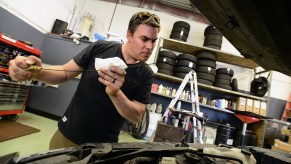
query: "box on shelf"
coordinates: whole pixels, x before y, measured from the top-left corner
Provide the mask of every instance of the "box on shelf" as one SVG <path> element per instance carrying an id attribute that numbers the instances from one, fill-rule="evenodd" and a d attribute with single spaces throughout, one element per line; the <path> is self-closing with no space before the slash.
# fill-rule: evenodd
<path id="1" fill-rule="evenodd" d="M 262 103 L 258 100 L 254 100 L 253 103 L 253 105 L 252 112 L 256 114 L 260 114 L 260 103 Z"/>
<path id="2" fill-rule="evenodd" d="M 267 103 L 265 102 L 261 102 L 260 105 L 261 103 L 260 108 L 260 115 L 265 116 L 266 116 L 267 112 Z"/>
<path id="3" fill-rule="evenodd" d="M 237 110 L 241 111 L 245 111 L 246 109 L 246 98 L 242 97 L 238 97 L 237 102 Z"/>
<path id="4" fill-rule="evenodd" d="M 246 101 L 246 111 L 251 112 L 252 112 L 253 106 L 253 99 L 251 99 L 247 98 Z"/>

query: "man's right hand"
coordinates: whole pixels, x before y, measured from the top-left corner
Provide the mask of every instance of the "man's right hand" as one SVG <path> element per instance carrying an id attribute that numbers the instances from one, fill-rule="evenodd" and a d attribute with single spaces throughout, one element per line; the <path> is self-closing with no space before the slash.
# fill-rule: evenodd
<path id="1" fill-rule="evenodd" d="M 25 57 L 21 56 L 18 56 L 14 59 L 9 61 L 8 66 L 9 64 L 9 74 L 12 79 L 16 81 L 24 81 L 32 79 L 34 75 L 38 74 L 40 72 L 31 70 L 33 71 L 24 70 L 30 67 L 29 66 L 33 65 L 41 67 L 41 60 L 38 58 L 34 56 Z"/>

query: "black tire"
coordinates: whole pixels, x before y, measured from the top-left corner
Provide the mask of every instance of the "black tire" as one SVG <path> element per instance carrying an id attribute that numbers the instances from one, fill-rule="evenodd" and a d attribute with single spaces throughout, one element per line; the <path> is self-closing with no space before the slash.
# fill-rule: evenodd
<path id="1" fill-rule="evenodd" d="M 219 40 L 209 39 L 206 38 L 204 41 L 204 46 L 207 45 L 212 45 L 216 46 L 221 47 L 222 43 L 223 42 Z"/>
<path id="2" fill-rule="evenodd" d="M 222 35 L 219 30 L 212 25 L 210 25 L 206 27 L 204 31 L 204 36 L 211 35 L 212 34 L 219 35 L 223 36 Z"/>
<path id="3" fill-rule="evenodd" d="M 179 78 L 184 79 L 184 77 L 188 74 L 186 73 L 174 73 L 174 76 Z"/>
<path id="4" fill-rule="evenodd" d="M 184 36 L 185 34 L 188 38 L 189 34 L 189 29 L 186 28 L 182 26 L 176 26 L 178 27 L 174 27 L 171 32 L 172 33 L 180 33 L 180 35 L 182 31 Z"/>
<path id="5" fill-rule="evenodd" d="M 183 60 L 177 60 L 176 67 L 182 66 L 191 68 L 195 70 L 196 70 L 196 63 L 192 62 L 193 61 Z"/>
<path id="6" fill-rule="evenodd" d="M 198 77 L 197 82 L 200 83 L 208 85 L 213 86 L 213 82 L 203 79 L 199 79 Z"/>
<path id="7" fill-rule="evenodd" d="M 205 66 L 210 67 L 214 69 L 216 69 L 216 62 L 209 60 L 203 60 L 199 59 L 198 62 L 198 64 L 196 65 L 201 66 Z"/>
<path id="8" fill-rule="evenodd" d="M 174 67 L 174 66 L 168 64 L 162 63 L 158 63 L 155 65 L 159 68 L 157 69 L 165 69 L 166 70 L 173 71 Z"/>
<path id="9" fill-rule="evenodd" d="M 211 52 L 205 51 L 199 51 L 201 52 L 197 52 L 195 55 L 199 61 L 200 59 L 204 60 L 203 59 L 207 60 L 216 61 L 216 54 L 215 54 Z"/>
<path id="10" fill-rule="evenodd" d="M 187 42 L 187 38 L 175 38 L 171 37 L 169 38 L 175 40 L 180 41 Z"/>
<path id="11" fill-rule="evenodd" d="M 210 67 L 204 66 L 198 66 L 196 70 L 198 73 L 208 73 L 213 75 L 214 77 L 216 74 L 216 70 Z"/>
<path id="12" fill-rule="evenodd" d="M 204 45 L 202 46 L 210 48 L 220 50 L 222 48 L 220 46 L 210 45 Z"/>
<path id="13" fill-rule="evenodd" d="M 180 32 L 173 32 L 175 33 L 171 33 L 169 38 L 174 39 L 179 39 L 186 42 L 188 37 L 188 36 L 184 34 L 182 35 L 180 35 Z"/>
<path id="14" fill-rule="evenodd" d="M 211 34 L 206 36 L 205 36 L 204 40 L 217 40 L 222 42 L 222 36 L 221 35 Z"/>
<path id="15" fill-rule="evenodd" d="M 238 82 L 236 78 L 233 78 L 231 84 L 233 92 L 234 91 L 238 91 Z"/>
<path id="16" fill-rule="evenodd" d="M 222 74 L 216 73 L 216 79 L 222 79 L 231 81 L 232 76 L 226 74 Z"/>
<path id="17" fill-rule="evenodd" d="M 168 75 L 172 76 L 173 75 L 173 71 L 172 71 L 165 69 L 158 69 L 158 71 L 157 72 Z"/>
<path id="18" fill-rule="evenodd" d="M 214 83 L 214 86 L 218 87 L 223 89 L 232 90 L 232 87 L 227 85 L 223 85 Z"/>
<path id="19" fill-rule="evenodd" d="M 217 74 L 226 74 L 231 76 L 232 78 L 234 74 L 234 71 L 232 69 L 228 68 L 218 68 L 216 71 Z"/>
<path id="20" fill-rule="evenodd" d="M 173 58 L 165 57 L 158 57 L 157 62 L 157 63 L 161 63 L 170 64 L 170 65 L 175 66 L 176 62 L 176 60 L 171 59 Z"/>
<path id="21" fill-rule="evenodd" d="M 186 22 L 182 21 L 177 21 L 173 24 L 173 28 L 177 26 L 182 27 L 184 27 L 188 29 L 189 31 L 190 29 L 190 24 Z"/>
<path id="22" fill-rule="evenodd" d="M 193 61 L 191 62 L 197 63 L 197 57 L 195 55 L 189 54 L 180 54 L 177 56 L 177 60 L 184 60 Z"/>
<path id="23" fill-rule="evenodd" d="M 170 51 L 160 51 L 158 55 L 158 57 L 168 57 L 174 59 L 172 60 L 176 60 L 177 56 L 176 54 Z"/>
<path id="24" fill-rule="evenodd" d="M 193 69 L 188 67 L 180 66 L 179 67 L 175 67 L 173 72 L 176 73 L 186 73 L 186 74 L 190 72 L 191 71 L 193 71 Z"/>
<path id="25" fill-rule="evenodd" d="M 224 85 L 231 86 L 231 80 L 217 79 L 215 80 L 215 84 Z"/>
<path id="26" fill-rule="evenodd" d="M 197 73 L 197 78 L 207 80 L 213 82 L 215 81 L 215 76 L 212 75 L 207 73 Z"/>
<path id="27" fill-rule="evenodd" d="M 144 138 L 147 132 L 149 124 L 149 111 L 146 107 L 145 111 L 144 115 L 143 113 L 142 119 L 139 123 L 135 124 L 132 125 L 132 129 L 131 134 L 132 136 L 138 139 L 140 139 Z"/>

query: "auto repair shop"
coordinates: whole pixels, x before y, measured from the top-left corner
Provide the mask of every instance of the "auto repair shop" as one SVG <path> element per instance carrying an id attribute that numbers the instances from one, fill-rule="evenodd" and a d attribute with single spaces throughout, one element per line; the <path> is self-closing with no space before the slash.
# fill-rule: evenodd
<path id="1" fill-rule="evenodd" d="M 233 4 L 229 0 L 225 3 L 196 0 L 81 0 L 70 1 L 66 0 L 18 1 L 0 0 L 0 151 L 0 163 L 24 163 L 55 160 L 45 155 L 52 153 L 55 157 L 69 153 L 78 154 L 74 161 L 91 162 L 124 163 L 134 159 L 140 162 L 156 163 L 160 162 L 183 163 L 197 161 L 215 164 L 219 159 L 230 160 L 242 163 L 291 163 L 291 90 L 291 66 L 287 38 L 291 38 L 290 23 L 284 26 L 283 22 L 287 22 L 288 9 L 276 10 L 274 6 L 281 7 L 288 4 L 267 3 L 264 9 L 254 2 L 237 2 Z M 41 59 L 43 70 L 54 65 L 63 65 L 91 44 L 99 40 L 105 40 L 122 44 L 127 43 L 128 22 L 134 14 L 142 11 L 143 15 L 138 15 L 134 19 L 146 19 L 152 19 L 160 24 L 160 31 L 150 56 L 146 63 L 154 73 L 151 86 L 150 101 L 139 122 L 134 123 L 126 119 L 119 134 L 118 142 L 109 146 L 110 150 L 105 159 L 105 148 L 102 148 L 102 156 L 88 156 L 93 153 L 93 149 L 101 145 L 107 148 L 108 144 L 99 143 L 94 146 L 84 146 L 56 151 L 49 150 L 49 145 L 52 137 L 58 129 L 58 120 L 66 121 L 65 113 L 82 78 L 82 73 L 67 82 L 53 85 L 37 80 L 15 81 L 9 76 L 9 61 L 19 56 L 33 56 Z M 236 150 L 240 150 L 243 158 L 229 156 Z M 272 9 L 273 17 L 266 18 L 261 15 Z M 109 117 L 107 121 L 108 126 L 114 118 Z M 144 151 L 148 153 L 136 153 L 132 150 Z M 263 20 L 274 20 L 271 25 Z M 208 151 L 220 152 L 215 156 Z M 279 22 L 278 28 L 272 25 L 277 21 Z M 277 19 L 279 14 L 286 15 Z M 271 27 L 278 31 L 269 31 Z"/>

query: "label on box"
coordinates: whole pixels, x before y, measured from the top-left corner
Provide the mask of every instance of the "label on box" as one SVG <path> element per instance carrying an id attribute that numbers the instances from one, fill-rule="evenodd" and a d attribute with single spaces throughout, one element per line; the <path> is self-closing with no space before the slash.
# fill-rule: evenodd
<path id="1" fill-rule="evenodd" d="M 254 107 L 257 109 L 261 108 L 260 107 L 260 101 L 255 100 L 254 103 Z"/>
<path id="2" fill-rule="evenodd" d="M 261 108 L 262 110 L 266 110 L 266 103 L 265 102 L 261 102 Z"/>

